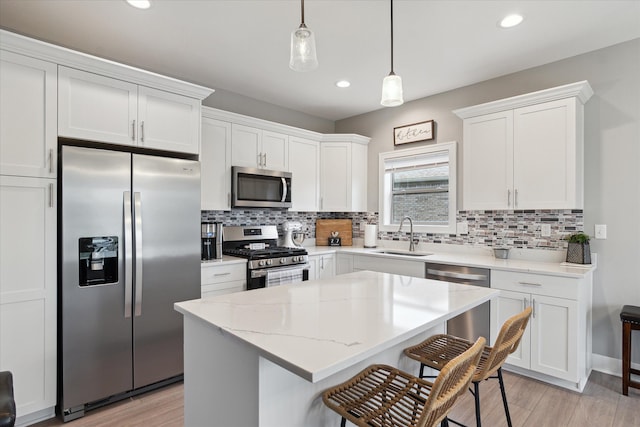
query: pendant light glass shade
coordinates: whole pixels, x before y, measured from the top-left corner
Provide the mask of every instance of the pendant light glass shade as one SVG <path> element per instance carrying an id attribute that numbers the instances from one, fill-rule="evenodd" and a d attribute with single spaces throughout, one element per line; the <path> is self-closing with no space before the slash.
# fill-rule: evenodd
<path id="1" fill-rule="evenodd" d="M 402 81 L 401 77 L 392 72 L 384 78 L 382 88 L 382 92 L 381 105 L 387 107 L 391 107 L 398 106 L 403 104 L 403 94 Z"/>
<path id="2" fill-rule="evenodd" d="M 315 37 L 313 32 L 303 23 L 299 27 L 291 33 L 291 44 L 290 61 L 289 66 L 292 70 L 302 72 L 314 70 L 318 67 L 318 62 L 316 52 Z"/>
<path id="3" fill-rule="evenodd" d="M 383 81 L 382 89 L 381 106 L 390 107 L 398 106 L 403 104 L 403 95 L 402 78 L 394 73 L 393 64 L 393 0 L 390 0 L 391 42 L 391 70 L 388 76 L 385 77 Z"/>

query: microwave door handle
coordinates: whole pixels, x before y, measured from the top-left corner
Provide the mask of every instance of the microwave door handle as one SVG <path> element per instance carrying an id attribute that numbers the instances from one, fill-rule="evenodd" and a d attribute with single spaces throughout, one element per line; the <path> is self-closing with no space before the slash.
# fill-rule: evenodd
<path id="1" fill-rule="evenodd" d="M 287 192 L 288 194 L 286 179 L 283 177 L 281 177 L 283 191 L 282 192 L 283 196 L 282 197 L 281 202 L 285 202 L 287 197 Z"/>

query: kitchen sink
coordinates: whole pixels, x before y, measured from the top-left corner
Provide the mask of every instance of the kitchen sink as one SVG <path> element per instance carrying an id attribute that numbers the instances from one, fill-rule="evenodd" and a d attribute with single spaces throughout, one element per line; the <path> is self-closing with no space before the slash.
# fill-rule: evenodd
<path id="1" fill-rule="evenodd" d="M 376 253 L 392 255 L 398 255 L 418 257 L 433 255 L 433 253 L 417 251 L 413 251 L 394 249 L 382 249 L 384 250 L 380 250 L 373 252 Z"/>

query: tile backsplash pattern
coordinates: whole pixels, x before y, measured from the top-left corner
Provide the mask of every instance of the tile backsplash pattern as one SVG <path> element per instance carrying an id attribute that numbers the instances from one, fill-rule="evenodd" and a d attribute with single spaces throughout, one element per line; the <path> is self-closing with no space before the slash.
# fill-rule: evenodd
<path id="1" fill-rule="evenodd" d="M 467 221 L 469 234 L 465 235 L 447 234 L 413 233 L 420 242 L 465 245 L 557 250 L 566 248 L 567 244 L 562 238 L 568 234 L 584 230 L 583 210 L 517 210 L 513 211 L 458 211 L 457 222 Z M 277 209 L 255 209 L 235 210 L 228 211 L 201 211 L 202 221 L 222 222 L 225 226 L 254 225 L 279 225 L 285 221 L 299 221 L 307 238 L 315 238 L 315 219 L 349 218 L 353 220 L 353 238 L 365 237 L 360 225 L 378 222 L 378 215 L 374 212 L 294 212 Z M 378 232 L 378 238 L 384 240 L 409 241 L 409 232 L 402 232 Z M 541 224 L 550 224 L 551 233 L 549 237 L 541 237 Z"/>

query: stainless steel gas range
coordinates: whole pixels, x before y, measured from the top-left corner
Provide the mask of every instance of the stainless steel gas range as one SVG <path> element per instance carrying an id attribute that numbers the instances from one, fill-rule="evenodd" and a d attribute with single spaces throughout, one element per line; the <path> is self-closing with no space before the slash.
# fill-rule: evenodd
<path id="1" fill-rule="evenodd" d="M 278 234 L 276 225 L 268 226 L 236 226 L 224 227 L 223 254 L 247 259 L 247 290 L 255 289 L 291 283 L 295 283 L 308 280 L 309 276 L 308 252 L 302 247 L 278 247 Z"/>

